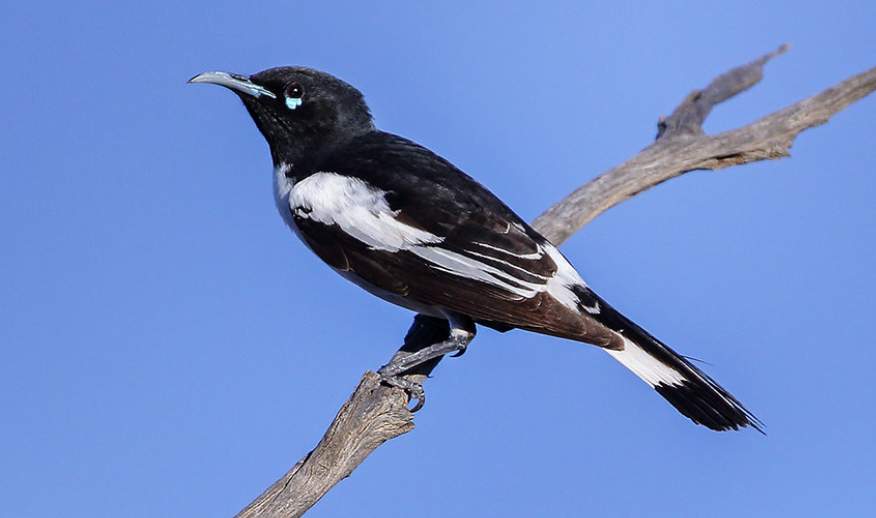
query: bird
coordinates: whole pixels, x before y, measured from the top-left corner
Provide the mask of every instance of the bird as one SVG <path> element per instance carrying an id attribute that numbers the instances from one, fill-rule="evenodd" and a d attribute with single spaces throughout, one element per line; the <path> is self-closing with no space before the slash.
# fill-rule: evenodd
<path id="1" fill-rule="evenodd" d="M 363 94 L 350 84 L 326 72 L 299 66 L 269 68 L 249 76 L 226 72 L 205 72 L 192 77 L 188 82 L 219 85 L 236 93 L 269 146 L 273 167 L 273 188 L 276 205 L 287 226 L 324 262 L 343 277 L 381 299 L 426 316 L 447 320 L 449 331 L 446 339 L 383 366 L 378 372 L 385 383 L 402 388 L 423 402 L 422 387 L 402 375 L 420 363 L 450 353 L 463 354 L 480 325 L 502 332 L 519 329 L 595 345 L 621 363 L 694 423 L 719 431 L 751 427 L 763 433 L 762 423 L 724 388 L 681 355 L 618 311 L 592 290 L 561 251 L 485 187 L 444 158 L 412 140 L 378 129 Z"/>

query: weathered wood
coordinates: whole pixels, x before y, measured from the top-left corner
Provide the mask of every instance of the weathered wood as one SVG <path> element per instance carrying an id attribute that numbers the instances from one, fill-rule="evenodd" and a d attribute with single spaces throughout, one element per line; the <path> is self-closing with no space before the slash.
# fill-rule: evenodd
<path id="1" fill-rule="evenodd" d="M 760 73 L 748 75 L 746 80 L 722 82 L 721 78 L 746 75 L 729 73 L 715 80 L 702 93 L 689 95 L 669 118 L 662 122 L 667 128 L 658 132 L 658 139 L 631 159 L 597 177 L 576 190 L 538 217 L 532 225 L 554 243 L 562 242 L 606 210 L 660 183 L 692 171 L 719 169 L 762 160 L 787 157 L 794 139 L 802 131 L 824 123 L 833 115 L 876 89 L 876 68 L 872 68 L 830 88 L 743 127 L 712 136 L 702 134 L 700 115 L 709 113 L 713 105 L 703 100 L 715 103 L 728 99 L 731 91 L 738 93 L 752 87 L 752 77 L 760 78 Z M 774 52 L 746 66 L 758 70 Z"/>
<path id="2" fill-rule="evenodd" d="M 787 157 L 795 137 L 806 129 L 825 123 L 833 115 L 876 89 L 876 67 L 854 76 L 822 92 L 740 128 L 712 136 L 703 133 L 702 124 L 714 106 L 753 86 L 763 78 L 763 65 L 788 49 L 785 44 L 777 50 L 719 76 L 706 87 L 687 96 L 671 115 L 659 122 L 657 140 L 629 160 L 589 181 L 534 220 L 533 227 L 558 245 L 606 210 L 658 184 L 691 171 L 719 169 L 761 160 Z M 367 371 L 350 398 L 343 406 L 318 445 L 276 482 L 238 514 L 239 518 L 301 516 L 338 482 L 348 476 L 374 450 L 386 441 L 408 432 L 414 428 L 413 415 L 407 408 L 407 396 L 403 391 L 381 385 L 376 374 Z M 448 331 L 446 322 L 433 318 L 418 316 L 407 334 L 404 346 L 395 354 L 405 354 L 445 338 Z M 437 364 L 436 360 L 420 367 L 410 378 L 421 383 Z"/>

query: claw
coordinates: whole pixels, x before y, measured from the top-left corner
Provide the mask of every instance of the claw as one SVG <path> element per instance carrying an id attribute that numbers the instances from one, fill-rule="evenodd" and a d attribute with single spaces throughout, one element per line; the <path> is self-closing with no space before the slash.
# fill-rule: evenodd
<path id="1" fill-rule="evenodd" d="M 411 413 L 415 413 L 422 409 L 425 403 L 425 392 L 423 389 L 421 384 L 415 384 L 415 390 L 409 392 L 409 404 L 412 399 L 417 400 L 413 407 L 410 407 L 409 410 Z"/>
<path id="2" fill-rule="evenodd" d="M 413 407 L 409 408 L 410 412 L 415 413 L 423 408 L 425 401 L 425 392 L 421 384 L 410 380 L 398 375 L 387 375 L 382 369 L 377 372 L 381 377 L 381 381 L 387 385 L 404 390 L 408 397 L 408 402 L 416 401 Z"/>
<path id="3" fill-rule="evenodd" d="M 450 340 L 454 343 L 456 350 L 450 357 L 460 357 L 465 353 L 473 335 L 458 335 L 452 332 L 450 336 Z"/>

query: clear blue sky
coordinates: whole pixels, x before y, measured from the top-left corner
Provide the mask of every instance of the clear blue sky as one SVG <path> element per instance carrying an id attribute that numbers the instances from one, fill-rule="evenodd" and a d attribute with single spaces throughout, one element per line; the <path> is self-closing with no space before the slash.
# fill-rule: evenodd
<path id="1" fill-rule="evenodd" d="M 257 71 L 275 65 L 298 64 L 328 70 L 363 90 L 381 128 L 416 139 L 458 164 L 530 219 L 572 189 L 650 143 L 657 118 L 718 73 L 789 41 L 793 51 L 770 64 L 763 84 L 715 110 L 706 130 L 719 131 L 750 121 L 876 64 L 873 2 L 696 2 L 624 3 L 442 2 L 426 8 L 411 2 L 198 2 L 6 2 L 0 19 L 2 188 L 0 192 L 0 410 L 0 500 L 9 518 L 230 516 L 314 445 L 365 369 L 379 367 L 398 346 L 412 316 L 347 284 L 312 256 L 281 223 L 271 197 L 268 149 L 238 101 L 223 89 L 187 86 L 185 80 L 203 70 Z M 603 296 L 678 350 L 710 362 L 706 369 L 766 422 L 768 433 L 714 433 L 692 424 L 606 355 L 578 344 L 522 332 L 501 335 L 484 329 L 465 357 L 444 362 L 428 385 L 429 401 L 413 432 L 381 448 L 312 510 L 313 516 L 867 516 L 876 508 L 874 300 L 876 252 L 876 101 L 873 96 L 798 139 L 791 159 L 676 179 L 610 211 L 564 245 L 564 251 Z"/>

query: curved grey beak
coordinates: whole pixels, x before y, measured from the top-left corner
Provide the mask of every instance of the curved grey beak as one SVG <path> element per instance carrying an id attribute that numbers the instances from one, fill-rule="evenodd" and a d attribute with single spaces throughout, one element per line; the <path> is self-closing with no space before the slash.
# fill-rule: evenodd
<path id="1" fill-rule="evenodd" d="M 250 81 L 248 77 L 242 75 L 223 72 L 204 72 L 189 79 L 188 83 L 203 83 L 220 85 L 239 92 L 255 97 L 259 97 L 262 95 L 272 98 L 276 98 L 275 94 L 265 88 Z"/>

